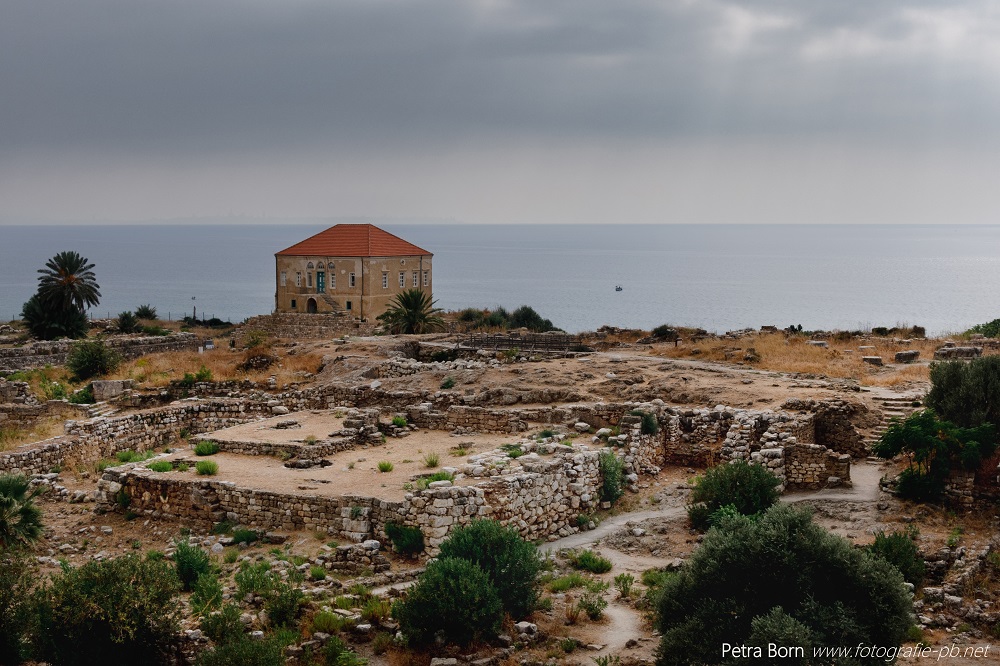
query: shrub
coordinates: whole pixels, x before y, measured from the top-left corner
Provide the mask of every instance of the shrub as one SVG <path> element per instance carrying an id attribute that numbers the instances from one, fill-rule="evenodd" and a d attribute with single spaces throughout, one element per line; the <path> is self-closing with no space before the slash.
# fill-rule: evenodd
<path id="1" fill-rule="evenodd" d="M 372 650 L 375 655 L 381 655 L 388 651 L 394 644 L 393 638 L 389 633 L 383 632 L 379 632 L 374 638 L 372 642 Z"/>
<path id="2" fill-rule="evenodd" d="M 344 627 L 344 620 L 342 616 L 328 611 L 320 611 L 315 614 L 312 619 L 312 627 L 314 632 L 319 632 L 332 635 L 337 633 Z"/>
<path id="3" fill-rule="evenodd" d="M 653 337 L 669 341 L 676 340 L 679 336 L 678 331 L 669 325 L 661 325 L 654 328 L 651 333 Z"/>
<path id="4" fill-rule="evenodd" d="M 206 382 L 211 381 L 213 376 L 211 370 L 202 364 L 194 377 L 197 382 Z"/>
<path id="5" fill-rule="evenodd" d="M 385 526 L 386 534 L 393 544 L 394 548 L 398 553 L 412 555 L 422 552 L 425 548 L 424 537 L 419 527 L 402 525 L 392 522 L 388 522 Z"/>
<path id="6" fill-rule="evenodd" d="M 905 580 L 917 587 L 921 585 L 925 572 L 925 565 L 924 560 L 920 555 L 916 540 L 918 533 L 916 529 L 911 526 L 907 531 L 895 531 L 889 534 L 879 530 L 875 535 L 875 541 L 866 549 L 873 555 L 883 559 L 893 565 L 902 575 Z"/>
<path id="7" fill-rule="evenodd" d="M 223 587 L 217 576 L 211 572 L 200 573 L 192 588 L 191 603 L 193 609 L 197 614 L 201 615 L 210 610 L 218 608 L 222 602 L 223 592 Z"/>
<path id="8" fill-rule="evenodd" d="M 155 320 L 157 316 L 156 308 L 148 304 L 137 306 L 134 312 L 136 318 L 143 320 Z"/>
<path id="9" fill-rule="evenodd" d="M 131 311 L 124 311 L 119 314 L 116 321 L 116 326 L 119 332 L 127 334 L 135 333 L 141 328 L 137 317 Z"/>
<path id="10" fill-rule="evenodd" d="M 177 541 L 174 557 L 177 575 L 184 591 L 190 591 L 195 583 L 202 574 L 208 574 L 211 570 L 211 563 L 208 553 L 199 547 L 191 545 L 185 540 Z"/>
<path id="11" fill-rule="evenodd" d="M 372 597 L 365 602 L 362 608 L 361 613 L 362 620 L 369 623 L 380 624 L 386 621 L 389 617 L 391 609 L 391 603 L 387 600 L 376 597 Z"/>
<path id="12" fill-rule="evenodd" d="M 406 418 L 402 416 L 394 416 L 391 421 L 392 425 L 400 428 L 404 428 L 408 426 L 408 423 Z"/>
<path id="13" fill-rule="evenodd" d="M 24 641 L 29 631 L 31 611 L 29 599 L 36 579 L 32 563 L 24 552 L 4 551 L 0 548 L 0 664 L 19 664 L 27 654 L 27 646 Z"/>
<path id="14" fill-rule="evenodd" d="M 617 501 L 623 494 L 623 475 L 624 465 L 622 461 L 612 453 L 607 451 L 601 451 L 598 457 L 600 471 L 602 479 L 602 484 L 600 492 L 601 500 L 613 503 Z"/>
<path id="15" fill-rule="evenodd" d="M 195 662 L 197 666 L 284 666 L 285 658 L 281 642 L 274 637 L 269 637 L 258 640 L 242 637 L 233 641 L 219 645 L 200 654 Z"/>
<path id="16" fill-rule="evenodd" d="M 368 662 L 361 658 L 340 639 L 334 635 L 328 641 L 323 651 L 323 663 L 327 666 L 365 666 Z"/>
<path id="17" fill-rule="evenodd" d="M 527 328 L 532 331 L 537 332 L 545 332 L 553 330 L 555 328 L 550 320 L 544 319 L 532 308 L 526 305 L 523 305 L 511 312 L 508 318 L 506 326 L 511 329 L 522 328 Z"/>
<path id="18" fill-rule="evenodd" d="M 206 460 L 202 460 L 196 462 L 196 472 L 200 475 L 207 475 L 209 476 L 217 474 L 219 468 L 217 462 Z"/>
<path id="19" fill-rule="evenodd" d="M 549 582 L 548 588 L 550 592 L 559 593 L 575 588 L 584 586 L 588 580 L 581 574 L 577 572 L 572 572 L 568 574 L 555 579 Z"/>
<path id="20" fill-rule="evenodd" d="M 503 616 L 503 608 L 495 588 L 484 571 L 474 563 L 463 559 L 442 557 L 428 565 L 424 573 L 410 590 L 405 601 L 394 604 L 393 615 L 399 621 L 401 630 L 415 644 L 432 643 L 437 633 L 447 641 L 465 645 L 479 638 L 491 638 L 499 630 Z"/>
<path id="21" fill-rule="evenodd" d="M 378 471 L 382 473 L 386 473 L 391 472 L 394 468 L 393 462 L 385 461 L 379 461 L 377 464 Z"/>
<path id="22" fill-rule="evenodd" d="M 634 416 L 639 416 L 641 420 L 640 423 L 640 430 L 641 434 L 648 435 L 656 434 L 659 430 L 659 424 L 655 415 L 641 410 L 634 410 L 629 413 Z"/>
<path id="23" fill-rule="evenodd" d="M 440 557 L 463 559 L 476 564 L 483 570 L 496 589 L 504 610 L 518 620 L 530 613 L 537 598 L 536 583 L 542 564 L 537 548 L 523 539 L 513 527 L 504 526 L 494 520 L 477 520 L 452 532 L 440 546 Z"/>
<path id="24" fill-rule="evenodd" d="M 172 656 L 171 650 L 180 629 L 177 596 L 179 585 L 176 575 L 168 562 L 128 554 L 114 559 L 89 562 L 77 568 L 65 568 L 40 590 L 36 596 L 37 630 L 33 635 L 38 659 L 62 665 L 146 664 L 167 663 Z"/>
<path id="25" fill-rule="evenodd" d="M 632 587 L 636 579 L 631 574 L 623 573 L 615 576 L 614 581 L 615 586 L 618 591 L 621 598 L 630 598 Z"/>
<path id="26" fill-rule="evenodd" d="M 444 379 L 440 386 L 441 389 L 445 390 L 450 389 L 454 387 L 456 383 L 453 377 L 448 376 Z"/>
<path id="27" fill-rule="evenodd" d="M 265 604 L 265 611 L 272 624 L 277 627 L 287 627 L 292 625 L 297 618 L 303 602 L 304 595 L 301 589 L 284 582 L 280 582 L 274 587 L 270 597 Z"/>
<path id="28" fill-rule="evenodd" d="M 194 451 L 197 456 L 206 456 L 213 455 L 219 452 L 219 445 L 215 442 L 208 440 L 200 440 L 195 446 Z"/>
<path id="29" fill-rule="evenodd" d="M 258 540 L 260 536 L 258 532 L 254 530 L 245 528 L 237 528 L 232 531 L 233 544 L 245 543 L 248 544 Z"/>
<path id="30" fill-rule="evenodd" d="M 170 472 L 173 470 L 173 464 L 168 461 L 155 461 L 146 466 L 153 471 L 161 473 Z"/>
<path id="31" fill-rule="evenodd" d="M 241 565 L 240 570 L 233 576 L 237 587 L 237 598 L 244 599 L 248 594 L 261 595 L 268 593 L 274 588 L 275 580 L 268 562 L 264 561 L 254 564 L 244 561 Z"/>
<path id="32" fill-rule="evenodd" d="M 142 326 L 141 329 L 144 335 L 151 336 L 167 336 L 171 334 L 169 330 L 159 326 Z"/>
<path id="33" fill-rule="evenodd" d="M 89 324 L 86 315 L 82 308 L 71 307 L 65 308 L 54 308 L 44 302 L 36 293 L 22 306 L 21 317 L 33 337 L 43 340 L 52 340 L 63 337 L 73 339 L 86 337 Z"/>
<path id="34" fill-rule="evenodd" d="M 575 568 L 591 572 L 597 574 L 606 573 L 612 569 L 612 562 L 606 558 L 600 556 L 589 549 L 586 549 L 570 555 L 570 559 L 571 565 Z"/>
<path id="35" fill-rule="evenodd" d="M 739 645 L 761 640 L 797 646 L 801 641 L 818 646 L 868 645 L 899 646 L 912 622 L 912 605 L 900 574 L 889 564 L 854 547 L 846 540 L 829 533 L 813 523 L 808 512 L 778 504 L 754 522 L 742 516 L 725 522 L 723 526 L 708 532 L 701 545 L 675 575 L 666 580 L 658 600 L 657 628 L 662 636 L 657 657 L 658 666 L 696 664 L 719 664 L 722 660 L 719 647 L 723 642 Z"/>
<path id="36" fill-rule="evenodd" d="M 762 512 L 777 502 L 779 495 L 777 488 L 781 481 L 763 466 L 738 461 L 732 463 L 719 465 L 710 469 L 697 480 L 691 493 L 688 514 L 693 526 L 699 529 L 706 529 L 710 523 L 711 515 L 720 508 L 730 505 L 743 515 L 752 515 Z"/>
<path id="37" fill-rule="evenodd" d="M 92 384 L 87 384 L 85 387 L 75 392 L 68 397 L 68 402 L 72 404 L 94 404 L 96 401 L 93 392 Z"/>
<path id="38" fill-rule="evenodd" d="M 587 591 L 583 594 L 578 602 L 578 607 L 592 620 L 597 620 L 601 618 L 608 605 L 607 601 L 600 593 Z"/>
<path id="39" fill-rule="evenodd" d="M 429 453 L 424 456 L 424 463 L 425 467 L 430 468 L 436 468 L 439 464 L 439 455 L 435 453 Z"/>
<path id="40" fill-rule="evenodd" d="M 114 371 L 121 364 L 121 355 L 107 347 L 103 341 L 95 339 L 93 340 L 82 340 L 73 344 L 68 355 L 66 365 L 77 380 L 86 380 L 92 377 L 105 375 Z"/>
<path id="41" fill-rule="evenodd" d="M 310 580 L 315 581 L 320 581 L 326 579 L 326 571 L 323 567 L 319 566 L 310 566 Z"/>
<path id="42" fill-rule="evenodd" d="M 962 428 L 974 428 L 985 423 L 1000 425 L 1000 356 L 986 356 L 966 361 L 952 361 L 932 363 L 930 373 L 932 385 L 924 403 L 943 419 L 951 422 Z"/>
<path id="43" fill-rule="evenodd" d="M 6 475 L 0 475 L 0 555 L 7 551 L 29 546 L 42 536 L 41 510 L 35 505 L 34 500 L 41 491 L 39 486 L 31 490 L 28 478 L 22 475 Z"/>

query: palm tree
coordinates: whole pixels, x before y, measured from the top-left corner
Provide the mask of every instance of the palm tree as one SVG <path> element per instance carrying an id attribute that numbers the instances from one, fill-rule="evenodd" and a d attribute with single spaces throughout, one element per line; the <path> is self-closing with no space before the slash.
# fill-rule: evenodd
<path id="1" fill-rule="evenodd" d="M 62 311 L 74 307 L 82 312 L 86 306 L 96 306 L 101 296 L 93 269 L 95 264 L 88 263 L 88 259 L 73 251 L 65 251 L 57 254 L 46 263 L 46 268 L 40 270 L 38 294 L 44 305 Z"/>
<path id="2" fill-rule="evenodd" d="M 388 309 L 376 319 L 383 322 L 391 333 L 400 334 L 424 333 L 433 331 L 442 330 L 445 326 L 444 320 L 438 315 L 442 310 L 434 307 L 435 302 L 431 301 L 431 297 L 420 289 L 409 289 L 396 296 Z"/>
<path id="3" fill-rule="evenodd" d="M 42 535 L 41 512 L 33 501 L 40 491 L 37 487 L 29 493 L 29 481 L 24 475 L 0 475 L 0 552 L 29 544 L 39 539 Z"/>

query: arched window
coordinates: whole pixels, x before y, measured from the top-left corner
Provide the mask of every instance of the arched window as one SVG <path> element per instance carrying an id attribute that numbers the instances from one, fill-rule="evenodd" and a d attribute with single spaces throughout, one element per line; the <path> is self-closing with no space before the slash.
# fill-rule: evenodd
<path id="1" fill-rule="evenodd" d="M 324 262 L 318 262 L 317 267 L 318 270 L 322 270 L 326 267 L 325 266 Z"/>
<path id="2" fill-rule="evenodd" d="M 311 270 L 312 268 L 313 270 L 314 266 L 313 262 L 308 262 L 307 265 L 307 269 Z"/>

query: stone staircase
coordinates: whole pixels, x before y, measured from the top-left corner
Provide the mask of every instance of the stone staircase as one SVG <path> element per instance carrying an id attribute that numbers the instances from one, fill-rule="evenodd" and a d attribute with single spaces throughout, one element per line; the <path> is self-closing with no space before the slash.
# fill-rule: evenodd
<path id="1" fill-rule="evenodd" d="M 87 408 L 87 412 L 88 418 L 107 417 L 113 416 L 119 412 L 118 408 L 106 402 L 97 402 Z"/>
<path id="2" fill-rule="evenodd" d="M 334 313 L 340 313 L 342 309 L 340 303 L 329 294 L 324 293 L 319 295 L 323 301 L 333 308 Z"/>
<path id="3" fill-rule="evenodd" d="M 922 408 L 923 396 L 875 396 L 873 405 L 882 412 L 882 421 L 870 430 L 864 444 L 869 448 L 886 432 L 893 418 L 904 419 L 914 412 Z"/>

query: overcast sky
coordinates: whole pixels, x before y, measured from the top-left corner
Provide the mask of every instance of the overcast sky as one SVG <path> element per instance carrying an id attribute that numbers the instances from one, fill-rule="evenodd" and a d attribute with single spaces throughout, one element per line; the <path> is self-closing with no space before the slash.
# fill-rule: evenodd
<path id="1" fill-rule="evenodd" d="M 0 0 L 0 220 L 122 220 L 227 215 L 286 217 L 357 216 L 447 219 L 470 223 L 923 222 L 996 223 L 1000 217 L 1000 6 L 993 1 L 775 0 L 737 3 L 718 0 L 326 0 Z"/>

